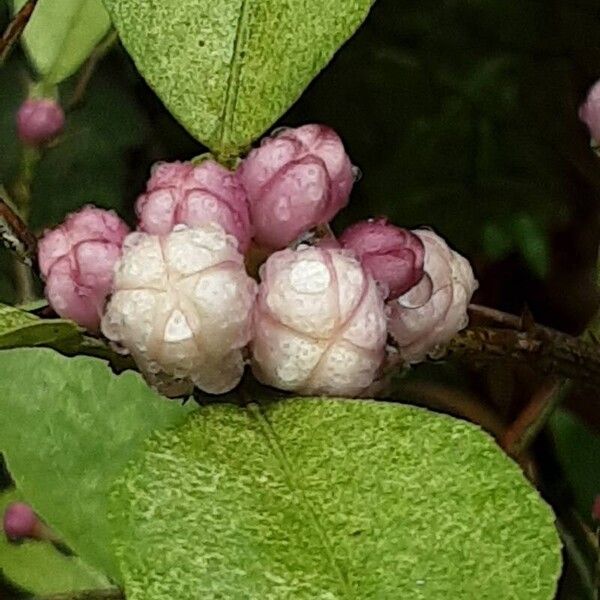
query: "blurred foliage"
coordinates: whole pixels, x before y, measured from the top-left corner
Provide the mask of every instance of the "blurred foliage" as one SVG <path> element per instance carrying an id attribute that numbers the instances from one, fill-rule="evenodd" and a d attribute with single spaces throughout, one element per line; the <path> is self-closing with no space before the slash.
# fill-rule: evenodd
<path id="1" fill-rule="evenodd" d="M 564 410 L 559 410 L 552 416 L 551 425 L 557 449 L 557 455 L 567 479 L 575 495 L 575 506 L 581 518 L 591 524 L 592 520 L 592 509 L 596 496 L 600 497 L 600 469 L 598 469 L 598 457 L 600 457 L 600 437 L 580 420 Z"/>

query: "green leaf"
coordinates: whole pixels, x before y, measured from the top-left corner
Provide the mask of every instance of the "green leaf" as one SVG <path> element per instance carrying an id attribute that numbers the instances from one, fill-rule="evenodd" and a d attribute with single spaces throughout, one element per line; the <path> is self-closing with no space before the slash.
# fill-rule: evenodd
<path id="1" fill-rule="evenodd" d="M 49 346 L 67 351 L 76 349 L 81 340 L 81 334 L 76 324 L 72 321 L 60 319 L 41 319 L 31 314 L 11 306 L 0 304 L 0 349 L 5 349 L 26 346 Z"/>
<path id="2" fill-rule="evenodd" d="M 560 547 L 552 513 L 519 470 L 485 433 L 470 424 L 412 407 L 366 401 L 314 399 L 293 399 L 262 408 L 241 409 L 226 405 L 207 407 L 178 430 L 156 435 L 142 458 L 131 465 L 113 496 L 115 537 L 128 600 L 165 600 L 173 598 L 332 598 L 402 598 L 436 600 L 460 598 L 543 600 L 553 599 L 561 564 Z"/>
<path id="3" fill-rule="evenodd" d="M 188 411 L 175 402 L 164 399 L 150 389 L 136 373 L 127 372 L 119 376 L 114 375 L 103 361 L 86 357 L 66 358 L 53 351 L 45 349 L 19 349 L 0 352 L 0 414 L 5 415 L 0 421 L 0 450 L 4 453 L 9 470 L 18 488 L 40 515 L 72 549 L 91 565 L 118 580 L 119 572 L 111 549 L 107 513 L 108 491 L 117 475 L 153 430 L 171 426 L 181 421 Z"/>
<path id="4" fill-rule="evenodd" d="M 331 59 L 336 51 L 354 32 L 366 17 L 373 0 L 245 0 L 104 0 L 122 40 L 142 74 L 178 120 L 196 137 L 215 152 L 225 156 L 233 156 L 259 136 L 298 98 L 306 86 Z"/>
<path id="5" fill-rule="evenodd" d="M 48 84 L 57 84 L 74 73 L 88 56 L 99 41 L 104 37 L 110 26 L 110 21 L 101 0 L 38 0 L 35 10 L 24 32 L 23 37 L 26 50 L 36 70 Z M 27 0 L 13 0 L 14 11 L 19 10 Z"/>
<path id="6" fill-rule="evenodd" d="M 4 535 L 0 535 L 0 572 L 15 585 L 36 595 L 46 595 L 92 589 L 98 589 L 110 587 L 110 583 L 105 576 L 92 569 L 77 557 L 69 557 L 59 552 L 50 542 L 36 541 L 28 541 L 18 545 L 10 543 Z M 23 500 L 22 494 L 13 489 L 0 494 L 0 515 L 3 515 L 6 508 L 10 503 Z"/>

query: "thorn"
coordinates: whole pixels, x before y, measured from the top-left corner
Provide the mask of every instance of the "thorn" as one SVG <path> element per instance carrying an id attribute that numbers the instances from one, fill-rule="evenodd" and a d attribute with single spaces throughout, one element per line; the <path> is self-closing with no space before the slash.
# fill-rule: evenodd
<path id="1" fill-rule="evenodd" d="M 533 331 L 536 327 L 535 318 L 534 320 L 533 314 L 527 305 L 525 305 L 520 316 L 520 329 L 525 332 L 529 332 Z"/>

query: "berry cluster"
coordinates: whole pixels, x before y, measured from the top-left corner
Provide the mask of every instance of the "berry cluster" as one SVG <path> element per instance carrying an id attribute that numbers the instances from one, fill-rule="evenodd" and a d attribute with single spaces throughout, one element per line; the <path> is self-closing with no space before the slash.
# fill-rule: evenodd
<path id="1" fill-rule="evenodd" d="M 210 393 L 224 393 L 237 385 L 248 359 L 257 378 L 265 384 L 298 393 L 357 396 L 372 384 L 382 369 L 389 334 L 406 363 L 420 362 L 467 324 L 467 306 L 477 285 L 470 264 L 430 229 L 404 230 L 380 218 L 353 225 L 337 239 L 331 234 L 309 236 L 310 231 L 330 232 L 327 223 L 347 204 L 356 174 L 338 135 L 325 126 L 308 125 L 295 129 L 283 129 L 264 139 L 232 172 L 209 158 L 197 163 L 162 163 L 155 165 L 145 191 L 137 200 L 138 231 L 128 234 L 128 228 L 113 212 L 87 206 L 52 231 L 46 232 L 39 246 L 39 260 L 49 302 L 58 314 L 74 320 L 91 331 L 99 331 L 133 357 L 149 382 L 170 397 L 187 393 L 195 386 Z M 259 256 L 267 257 L 259 272 L 259 283 L 248 274 L 248 264 Z"/>

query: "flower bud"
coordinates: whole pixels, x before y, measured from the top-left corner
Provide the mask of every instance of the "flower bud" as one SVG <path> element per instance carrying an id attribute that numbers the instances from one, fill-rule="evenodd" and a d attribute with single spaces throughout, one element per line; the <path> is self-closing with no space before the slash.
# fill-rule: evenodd
<path id="1" fill-rule="evenodd" d="M 209 223 L 192 229 L 178 224 L 170 234 L 159 236 L 138 232 L 126 237 L 122 257 L 115 270 L 114 290 L 102 322 L 102 332 L 111 340 L 117 342 L 129 351 L 149 382 L 166 395 L 175 396 L 188 392 L 194 384 L 208 393 L 224 393 L 237 385 L 245 368 L 242 351 L 249 341 L 251 330 L 251 311 L 256 292 L 256 284 L 245 272 L 243 256 L 237 249 L 237 240 L 217 224 Z"/>
<path id="2" fill-rule="evenodd" d="M 385 291 L 384 295 L 389 299 L 394 299 L 406 292 L 422 279 L 423 274 L 424 252 L 423 244 L 417 236 L 408 230 L 397 227 L 387 222 L 385 218 L 360 222 L 350 227 L 341 235 L 339 240 L 342 246 L 354 252 L 365 268 L 382 287 Z"/>
<path id="3" fill-rule="evenodd" d="M 386 339 L 386 327 L 384 305 L 374 281 L 351 254 L 343 250 L 301 246 L 296 252 L 288 249 L 274 253 L 262 267 L 258 298 L 254 311 L 254 326 L 252 346 L 254 373 L 261 382 L 285 390 L 306 394 L 321 394 L 347 396 L 356 396 L 372 383 L 383 359 Z"/>
<path id="4" fill-rule="evenodd" d="M 402 358 L 409 363 L 421 362 L 429 354 L 434 353 L 438 346 L 448 343 L 453 336 L 468 324 L 467 308 L 471 298 L 478 285 L 469 262 L 462 256 L 449 248 L 445 241 L 431 230 L 419 229 L 413 231 L 423 243 L 425 252 L 424 267 L 425 275 L 420 283 L 398 298 L 387 303 L 388 317 L 388 330 L 398 344 Z"/>
<path id="5" fill-rule="evenodd" d="M 588 127 L 590 134 L 594 141 L 600 143 L 600 81 L 597 81 L 590 89 L 586 99 L 581 105 L 578 112 L 580 120 Z"/>
<path id="6" fill-rule="evenodd" d="M 29 538 L 39 538 L 43 525 L 37 515 L 28 504 L 20 502 L 15 502 L 8 505 L 5 510 L 3 518 L 3 526 L 6 537 L 12 541 L 18 541 Z"/>
<path id="7" fill-rule="evenodd" d="M 247 199 L 237 177 L 226 168 L 211 160 L 206 160 L 195 166 L 190 163 L 158 163 L 154 167 L 145 193 L 137 199 L 136 208 L 140 230 L 153 234 L 163 235 L 169 233 L 178 224 L 195 227 L 214 222 L 238 240 L 240 251 L 245 252 L 249 245 L 252 234 Z"/>
<path id="8" fill-rule="evenodd" d="M 248 196 L 256 243 L 272 250 L 283 248 L 311 228 L 329 221 L 346 205 L 354 180 L 352 165 L 337 134 L 332 130 L 322 125 L 306 125 L 296 129 L 287 129 L 264 139 L 259 147 L 251 151 L 238 170 L 239 176 Z"/>
<path id="9" fill-rule="evenodd" d="M 16 119 L 18 136 L 23 143 L 32 146 L 38 146 L 50 142 L 62 132 L 65 122 L 65 116 L 63 110 L 57 102 L 51 99 L 45 98 L 41 99 L 27 99 L 21 105 L 17 113 Z"/>
<path id="10" fill-rule="evenodd" d="M 120 255 L 122 243 L 129 230 L 126 224 L 113 212 L 87 205 L 79 211 L 68 216 L 63 224 L 52 230 L 46 232 L 38 244 L 38 259 L 41 273 L 46 282 L 45 294 L 51 307 L 62 317 L 71 319 L 83 327 L 91 331 L 97 331 L 107 295 L 111 292 L 113 273 L 113 267 Z"/>

